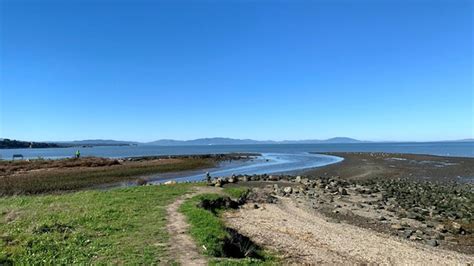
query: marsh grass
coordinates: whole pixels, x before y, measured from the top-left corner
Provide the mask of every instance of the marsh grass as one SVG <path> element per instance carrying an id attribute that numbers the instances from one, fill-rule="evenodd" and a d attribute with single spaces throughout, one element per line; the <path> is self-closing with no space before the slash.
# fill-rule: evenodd
<path id="1" fill-rule="evenodd" d="M 172 186 L 148 186 L 102 191 L 88 191 L 58 195 L 26 196 L 19 196 L 0 198 L 0 263 L 29 264 L 148 264 L 170 263 L 167 251 L 168 236 L 166 230 L 166 206 L 189 190 L 191 185 L 180 184 Z"/>
<path id="2" fill-rule="evenodd" d="M 50 166 L 60 162 L 50 162 L 46 163 L 50 168 L 46 169 L 32 170 L 21 173 L 0 176 L 0 196 L 24 194 L 36 194 L 63 191 L 71 191 L 94 187 L 102 185 L 127 181 L 136 181 L 138 177 L 152 174 L 206 168 L 214 166 L 215 162 L 209 159 L 196 159 L 192 158 L 186 159 L 156 160 L 141 162 L 131 162 L 124 164 L 114 163 L 114 160 L 98 158 L 100 160 L 66 160 L 64 164 L 54 167 Z M 32 162 L 33 166 L 28 166 L 28 162 L 22 162 L 17 164 L 20 167 L 29 168 L 39 167 L 40 162 Z"/>

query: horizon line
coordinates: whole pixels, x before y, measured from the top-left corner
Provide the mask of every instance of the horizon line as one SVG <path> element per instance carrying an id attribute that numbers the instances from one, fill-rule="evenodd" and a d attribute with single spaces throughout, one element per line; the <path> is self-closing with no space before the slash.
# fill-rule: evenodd
<path id="1" fill-rule="evenodd" d="M 89 138 L 69 140 L 23 140 L 14 138 L 6 137 L 0 137 L 1 140 L 6 139 L 29 142 L 27 141 L 34 142 L 57 143 L 62 142 L 93 141 L 95 140 L 100 141 L 107 141 L 126 142 L 142 144 L 146 144 L 159 141 L 165 140 L 183 142 L 206 139 L 220 139 L 241 140 L 245 140 L 263 142 L 275 142 L 298 141 L 325 141 L 337 138 L 345 138 L 354 140 L 360 142 L 385 143 L 390 143 L 431 142 L 446 142 L 469 141 L 474 141 L 474 137 L 461 138 L 457 139 L 450 139 L 428 140 L 371 140 L 361 139 L 350 137 L 341 137 L 319 138 L 288 139 L 275 140 L 269 139 L 261 139 L 243 138 L 221 137 L 203 137 L 188 139 L 182 139 L 162 138 L 149 141 L 125 140 L 110 138 Z"/>

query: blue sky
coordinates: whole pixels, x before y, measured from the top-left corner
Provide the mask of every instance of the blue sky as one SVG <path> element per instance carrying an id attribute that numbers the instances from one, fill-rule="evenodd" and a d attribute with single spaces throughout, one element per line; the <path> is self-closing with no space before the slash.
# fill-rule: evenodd
<path id="1" fill-rule="evenodd" d="M 0 0 L 0 136 L 26 140 L 67 140 L 97 138 L 146 141 L 164 138 L 189 139 L 214 136 L 261 139 L 307 139 L 346 136 L 367 140 L 435 140 L 473 138 L 473 4 L 470 0 L 420 1 L 190 1 L 26 1 Z"/>

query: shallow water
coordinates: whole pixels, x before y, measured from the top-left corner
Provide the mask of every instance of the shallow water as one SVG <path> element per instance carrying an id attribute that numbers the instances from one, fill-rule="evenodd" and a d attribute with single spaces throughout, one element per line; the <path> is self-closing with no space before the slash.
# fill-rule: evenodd
<path id="1" fill-rule="evenodd" d="M 224 176 L 230 176 L 233 174 L 246 174 L 250 175 L 257 174 L 263 174 L 284 173 L 324 166 L 342 161 L 344 159 L 339 157 L 326 155 L 305 153 L 263 153 L 262 156 L 257 157 L 251 161 L 244 162 L 240 162 L 222 165 L 218 168 L 209 170 L 211 177 Z M 175 173 L 171 175 L 158 175 L 151 177 L 152 181 L 154 178 L 156 181 L 150 183 L 162 183 L 170 180 L 174 180 L 182 182 L 187 181 L 200 181 L 205 179 L 206 170 L 183 173 Z"/>

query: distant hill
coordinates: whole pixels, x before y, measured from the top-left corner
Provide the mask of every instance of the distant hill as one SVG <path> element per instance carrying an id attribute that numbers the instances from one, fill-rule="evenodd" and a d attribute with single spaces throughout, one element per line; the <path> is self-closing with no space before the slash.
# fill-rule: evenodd
<path id="1" fill-rule="evenodd" d="M 457 140 L 453 142 L 474 142 L 474 139 L 473 138 L 469 138 L 467 139 Z"/>
<path id="2" fill-rule="evenodd" d="M 326 139 L 328 140 L 323 140 L 322 143 L 357 143 L 366 142 L 368 141 L 363 141 L 351 138 L 345 137 L 333 137 L 335 138 Z"/>
<path id="3" fill-rule="evenodd" d="M 80 146 L 84 145 L 89 146 L 126 146 L 131 145 L 138 144 L 138 142 L 126 141 L 109 140 L 99 139 L 91 139 L 89 140 L 79 140 L 73 141 L 57 142 L 59 143 L 68 145 L 73 146 Z"/>
<path id="4" fill-rule="evenodd" d="M 153 145 L 168 146 L 191 145 L 233 145 L 256 144 L 265 144 L 276 143 L 271 141 L 259 141 L 248 139 L 242 139 L 220 138 L 203 138 L 199 139 L 182 141 L 180 140 L 171 140 L 169 139 L 159 140 L 147 143 L 145 144 Z"/>
<path id="5" fill-rule="evenodd" d="M 267 140 L 263 141 L 248 139 L 217 138 L 204 138 L 191 140 L 187 140 L 183 141 L 179 140 L 164 139 L 146 143 L 144 143 L 150 145 L 169 146 L 173 146 L 212 145 L 238 145 L 261 144 L 306 144 L 329 143 L 360 143 L 364 141 L 362 141 L 350 138 L 344 137 L 338 137 L 325 140 L 299 140 L 291 141 L 293 140 L 275 141 Z"/>
<path id="6" fill-rule="evenodd" d="M 0 142 L 0 149 L 6 149 L 35 148 L 55 148 L 64 147 L 55 143 L 34 142 L 30 142 L 24 141 L 5 139 L 1 139 Z"/>

